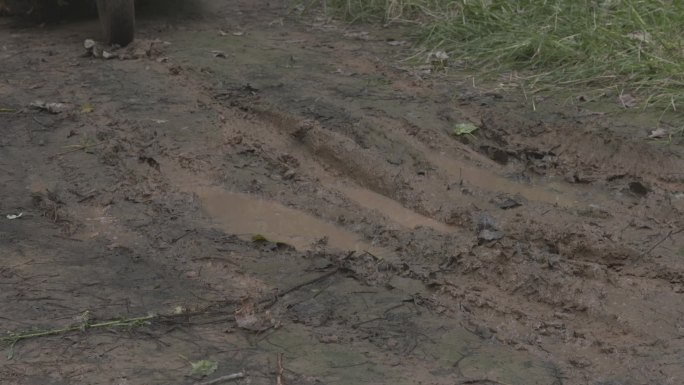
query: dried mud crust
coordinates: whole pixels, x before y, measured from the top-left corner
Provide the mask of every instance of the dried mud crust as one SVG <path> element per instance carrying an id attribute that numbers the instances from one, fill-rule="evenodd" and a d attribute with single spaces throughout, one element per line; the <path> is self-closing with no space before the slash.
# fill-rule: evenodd
<path id="1" fill-rule="evenodd" d="M 161 20 L 141 20 L 140 36 L 167 42 L 159 51 L 127 61 L 79 57 L 83 37 L 97 30 L 96 22 L 64 25 L 48 34 L 33 29 L 13 32 L 0 54 L 5 81 L 0 85 L 1 117 L 8 128 L 0 140 L 0 239 L 5 255 L 0 271 L 0 328 L 10 331 L 50 330 L 86 322 L 145 316 L 149 312 L 168 315 L 135 327 L 94 329 L 20 341 L 13 348 L 13 358 L 0 358 L 0 377 L 12 384 L 193 384 L 186 359 L 218 361 L 219 369 L 207 379 L 244 371 L 238 383 L 273 384 L 280 375 L 284 383 L 445 384 L 680 384 L 683 378 L 684 296 L 682 162 L 677 147 L 658 147 L 613 128 L 628 126 L 619 116 L 557 114 L 558 105 L 532 113 L 516 95 L 473 89 L 465 75 L 422 72 L 400 66 L 403 48 L 386 43 L 395 31 L 370 29 L 366 34 L 327 20 L 291 20 L 280 7 L 264 2 L 224 2 L 204 0 L 204 19 L 170 25 Z M 453 125 L 468 121 L 480 126 L 472 139 L 454 138 Z M 56 114 L 28 107 L 35 100 L 64 103 L 65 110 Z M 22 212 L 23 217 L 10 221 L 4 215 Z M 284 352 L 282 374 L 276 360 Z"/>

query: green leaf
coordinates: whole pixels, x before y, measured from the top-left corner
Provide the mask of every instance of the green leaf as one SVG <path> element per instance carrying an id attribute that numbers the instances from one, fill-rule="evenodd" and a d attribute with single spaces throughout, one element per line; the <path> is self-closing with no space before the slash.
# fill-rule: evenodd
<path id="1" fill-rule="evenodd" d="M 252 237 L 252 242 L 259 243 L 269 242 L 269 240 L 264 236 L 260 234 L 254 234 Z"/>
<path id="2" fill-rule="evenodd" d="M 477 126 L 473 124 L 468 122 L 469 123 L 460 123 L 455 126 L 453 130 L 453 135 L 459 136 L 468 134 L 473 135 L 471 134 L 479 128 Z"/>
<path id="3" fill-rule="evenodd" d="M 93 110 L 93 108 L 91 104 L 87 103 L 81 106 L 81 113 L 91 113 Z"/>
<path id="4" fill-rule="evenodd" d="M 210 375 L 216 371 L 218 367 L 218 363 L 216 361 L 204 360 L 194 362 L 190 362 L 192 367 L 191 374 L 194 375 L 202 376 L 202 377 Z"/>

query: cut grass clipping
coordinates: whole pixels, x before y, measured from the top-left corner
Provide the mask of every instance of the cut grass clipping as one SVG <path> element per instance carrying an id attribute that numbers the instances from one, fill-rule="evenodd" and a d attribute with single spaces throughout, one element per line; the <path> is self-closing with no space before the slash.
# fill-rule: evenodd
<path id="1" fill-rule="evenodd" d="M 500 75 L 518 75 L 514 80 L 533 91 L 561 89 L 604 92 L 610 90 L 619 93 L 628 91 L 640 96 L 644 106 L 650 105 L 668 109 L 677 109 L 684 101 L 684 50 L 682 28 L 684 24 L 684 2 L 659 0 L 563 0 L 549 1 L 525 0 L 322 0 L 326 10 L 354 21 L 415 24 L 418 41 L 428 50 L 444 50 L 449 54 L 452 64 Z M 319 1 L 302 1 L 301 9 L 308 9 Z"/>

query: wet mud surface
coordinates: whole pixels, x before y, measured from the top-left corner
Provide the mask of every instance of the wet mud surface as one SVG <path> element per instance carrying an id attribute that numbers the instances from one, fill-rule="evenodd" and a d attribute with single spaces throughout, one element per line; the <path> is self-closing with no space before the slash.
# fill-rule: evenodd
<path id="1" fill-rule="evenodd" d="M 586 106 L 549 102 L 535 110 L 517 93 L 474 86 L 472 74 L 427 70 L 407 64 L 408 47 L 396 43 L 401 31 L 348 25 L 313 17 L 293 19 L 279 3 L 204 0 L 189 18 L 168 12 L 139 19 L 139 41 L 111 61 L 84 55 L 83 40 L 98 36 L 95 20 L 37 28 L 18 27 L 11 19 L 0 19 L 0 249 L 0 329 L 7 335 L 160 314 L 150 322 L 80 330 L 19 341 L 0 358 L 2 384 L 188 384 L 242 371 L 247 384 L 385 384 L 590 385 L 675 384 L 684 383 L 684 162 L 680 145 L 649 142 L 644 121 L 626 113 L 599 113 Z M 202 380 L 191 376 L 189 361 L 215 360 L 219 369 Z M 479 126 L 472 136 L 453 136 L 454 126 L 467 121 Z"/>

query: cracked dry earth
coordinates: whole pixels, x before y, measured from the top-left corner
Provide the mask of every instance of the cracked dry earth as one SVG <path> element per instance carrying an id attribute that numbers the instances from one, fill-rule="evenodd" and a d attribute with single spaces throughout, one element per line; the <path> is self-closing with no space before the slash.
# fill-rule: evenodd
<path id="1" fill-rule="evenodd" d="M 246 374 L 236 384 L 317 384 L 648 385 L 684 384 L 684 163 L 680 145 L 647 142 L 641 115 L 627 112 L 594 113 L 588 105 L 547 102 L 534 112 L 518 93 L 473 86 L 472 74 L 423 70 L 401 61 L 411 53 L 397 30 L 347 25 L 313 17 L 293 18 L 279 2 L 203 0 L 189 13 L 140 16 L 138 40 L 121 61 L 84 56 L 83 40 L 98 36 L 96 20 L 27 28 L 10 19 L 0 19 L 0 237 L 0 329 L 4 332 L 44 331 L 88 323 L 161 314 L 149 323 L 88 329 L 19 341 L 0 360 L 1 384 L 190 384 L 238 372 Z M 191 376 L 188 361 L 217 361 L 218 370 L 201 380 Z M 454 137 L 450 130 L 463 121 L 478 125 L 473 137 Z M 29 106 L 37 101 L 63 103 L 50 111 Z"/>

